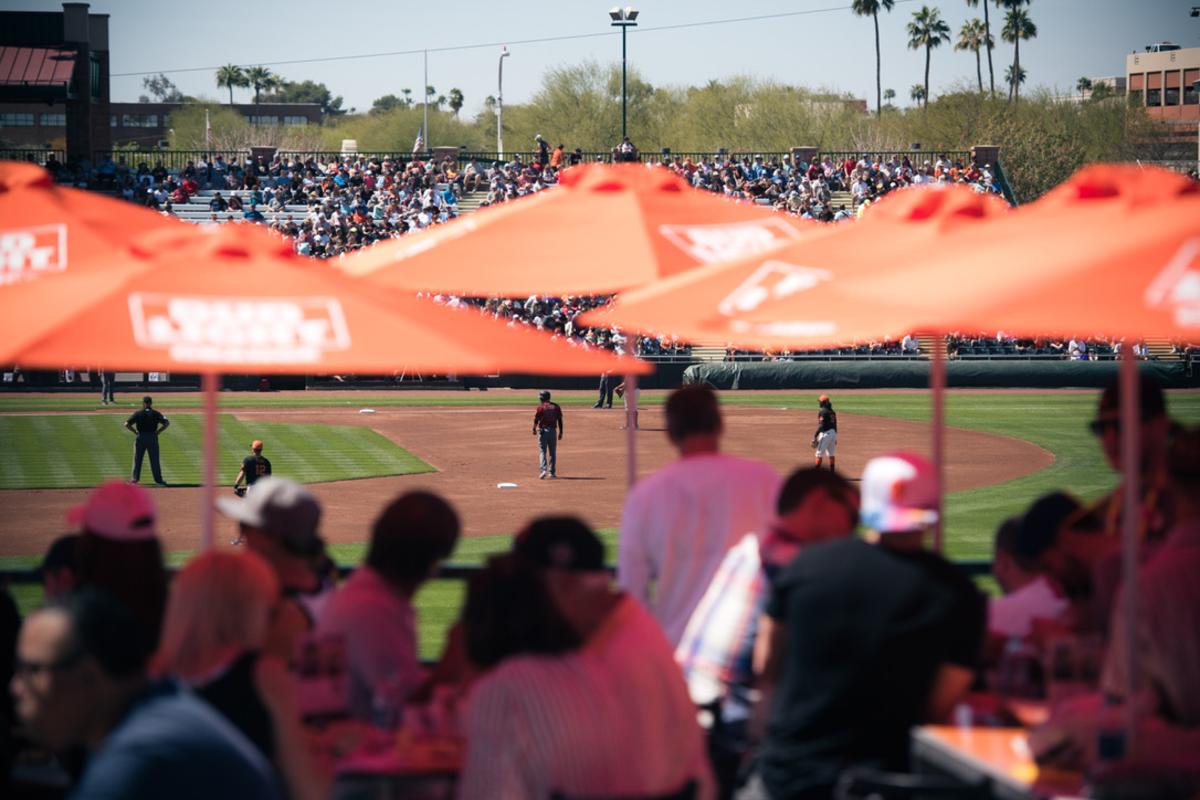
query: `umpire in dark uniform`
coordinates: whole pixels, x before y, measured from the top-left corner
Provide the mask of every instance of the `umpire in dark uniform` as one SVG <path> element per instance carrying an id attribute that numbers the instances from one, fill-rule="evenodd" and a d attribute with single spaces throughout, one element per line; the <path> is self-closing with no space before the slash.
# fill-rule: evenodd
<path id="1" fill-rule="evenodd" d="M 131 415 L 125 423 L 125 427 L 136 435 L 135 453 L 131 483 L 139 483 L 143 456 L 148 453 L 155 484 L 162 486 L 167 485 L 162 476 L 159 457 L 158 435 L 169 427 L 170 423 L 160 412 L 152 408 L 152 398 L 146 395 L 143 399 L 143 408 Z"/>

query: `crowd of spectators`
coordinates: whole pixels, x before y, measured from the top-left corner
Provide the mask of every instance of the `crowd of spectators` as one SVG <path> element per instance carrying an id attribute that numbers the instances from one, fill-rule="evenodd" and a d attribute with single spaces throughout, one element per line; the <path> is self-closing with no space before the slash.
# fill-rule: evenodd
<path id="1" fill-rule="evenodd" d="M 790 155 L 768 158 L 761 155 L 685 157 L 675 156 L 664 161 L 668 168 L 688 179 L 693 186 L 735 198 L 772 206 L 781 211 L 824 222 L 837 222 L 849 219 L 870 203 L 899 188 L 936 183 L 963 183 L 981 192 L 1001 192 L 1000 186 L 990 165 L 979 166 L 943 155 L 914 164 L 908 155 L 893 154 L 889 156 L 850 156 L 836 161 L 828 155 L 812 162 L 794 161 Z M 835 203 L 834 194 L 849 192 L 850 206 L 843 202 Z"/>

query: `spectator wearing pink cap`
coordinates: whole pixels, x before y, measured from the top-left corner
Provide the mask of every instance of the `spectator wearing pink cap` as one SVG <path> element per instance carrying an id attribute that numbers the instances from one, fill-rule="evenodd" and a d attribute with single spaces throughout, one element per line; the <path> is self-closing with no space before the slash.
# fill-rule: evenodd
<path id="1" fill-rule="evenodd" d="M 770 711 L 770 725 L 761 752 L 759 770 L 740 798 L 829 798 L 843 770 L 860 765 L 898 772 L 908 769 L 909 729 L 920 721 L 944 719 L 972 683 L 982 652 L 986 615 L 985 601 L 966 575 L 940 556 L 922 548 L 925 531 L 937 521 L 937 484 L 931 464 L 918 456 L 898 452 L 870 460 L 861 481 L 861 520 L 875 534 L 873 544 L 853 537 L 807 547 L 778 577 L 765 610 L 773 623 L 763 670 L 764 697 L 758 708 Z"/>
<path id="2" fill-rule="evenodd" d="M 72 509 L 68 517 L 69 521 L 81 527 L 81 535 L 76 545 L 77 589 L 92 588 L 107 592 L 127 606 L 143 627 L 147 653 L 157 645 L 167 596 L 167 577 L 160 543 L 156 534 L 156 508 L 147 490 L 118 480 L 111 480 L 94 489 L 84 503 Z"/>

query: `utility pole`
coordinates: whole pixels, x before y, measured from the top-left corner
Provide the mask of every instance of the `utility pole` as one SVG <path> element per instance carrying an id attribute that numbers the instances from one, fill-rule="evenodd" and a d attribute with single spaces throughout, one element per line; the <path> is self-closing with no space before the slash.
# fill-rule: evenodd
<path id="1" fill-rule="evenodd" d="M 498 91 L 496 108 L 497 120 L 497 151 L 498 159 L 502 161 L 504 153 L 503 144 L 503 65 L 504 61 L 510 54 L 506 46 L 504 46 L 499 57 L 498 68 Z"/>

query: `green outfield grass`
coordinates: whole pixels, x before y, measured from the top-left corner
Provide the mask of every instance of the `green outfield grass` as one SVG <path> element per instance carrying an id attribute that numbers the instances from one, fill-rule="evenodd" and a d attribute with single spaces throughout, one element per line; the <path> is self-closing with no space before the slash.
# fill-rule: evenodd
<path id="1" fill-rule="evenodd" d="M 0 416 L 0 489 L 93 487 L 108 478 L 129 478 L 135 437 L 125 429 L 120 414 L 59 414 L 55 415 Z M 265 452 L 279 467 L 277 474 L 308 483 L 429 472 L 434 469 L 378 433 L 362 427 L 256 421 L 250 424 L 221 413 L 218 417 L 218 464 L 233 465 L 248 453 L 251 440 L 262 439 L 269 444 Z M 164 477 L 172 485 L 200 485 L 202 458 L 201 417 L 195 414 L 170 414 L 171 427 L 159 438 Z M 143 482 L 150 482 L 149 463 L 143 463 Z M 220 479 L 232 483 L 234 473 Z"/>
<path id="2" fill-rule="evenodd" d="M 997 524 L 1006 516 L 1021 512 L 1034 498 L 1051 489 L 1066 488 L 1087 499 L 1098 497 L 1116 482 L 1086 424 L 1093 415 L 1097 393 L 982 392 L 948 393 L 946 411 L 948 425 L 1025 439 L 1054 453 L 1055 461 L 1051 467 L 1019 479 L 949 495 L 946 500 L 947 552 L 953 558 L 989 558 L 991 538 Z M 530 404 L 529 398 L 515 393 L 470 393 L 451 401 L 398 392 L 395 398 L 353 398 L 352 394 L 343 403 L 292 396 L 251 395 L 225 398 L 230 406 L 292 407 L 299 406 L 509 406 Z M 459 613 L 464 587 L 461 581 L 443 580 L 430 582 L 416 598 L 421 618 L 421 656 L 433 657 L 440 652 L 446 629 Z M 929 397 L 922 393 L 831 392 L 836 409 L 846 415 L 870 415 L 917 421 L 929 420 Z M 777 394 L 730 392 L 720 395 L 725 405 L 814 410 L 818 391 Z M 463 539 L 451 560 L 456 563 L 479 563 L 489 554 L 507 550 L 512 535 L 499 534 Z M 1200 424 L 1200 391 L 1173 391 L 1167 395 L 1171 416 L 1188 425 Z M 342 564 L 359 564 L 365 551 L 365 542 L 332 545 L 331 554 Z M 594 402 L 595 392 L 555 392 L 562 405 L 580 406 Z M 39 587 L 14 587 L 24 610 L 33 607 L 41 596 Z M 38 562 L 33 558 L 0 557 L 0 567 L 32 567 Z M 615 560 L 616 531 L 603 530 L 610 560 Z M 644 405 L 661 404 L 666 392 L 646 392 L 641 398 Z M 172 564 L 184 563 L 189 553 L 171 553 Z M 844 437 L 853 437 L 852 421 L 843 421 Z M 243 447 L 248 434 L 232 442 L 233 452 Z M 21 398 L 0 398 L 0 411 L 13 410 L 5 402 Z M 181 407 L 195 407 L 197 401 L 180 397 Z M 55 401 L 80 403 L 79 398 L 51 398 Z M 126 451 L 132 450 L 132 441 L 120 440 Z M 172 414 L 173 421 L 188 415 Z"/>

